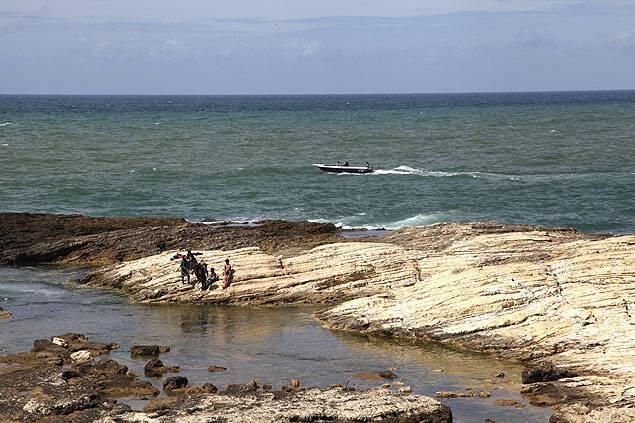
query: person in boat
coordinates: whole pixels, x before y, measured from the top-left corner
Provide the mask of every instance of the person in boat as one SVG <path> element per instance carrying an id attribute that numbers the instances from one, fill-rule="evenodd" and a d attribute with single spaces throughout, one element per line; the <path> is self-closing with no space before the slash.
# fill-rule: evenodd
<path id="1" fill-rule="evenodd" d="M 233 277 L 235 272 L 231 264 L 230 263 L 229 259 L 225 259 L 224 272 L 224 280 L 223 289 L 228 289 L 226 288 L 230 287 L 233 282 Z"/>
<path id="2" fill-rule="evenodd" d="M 371 168 L 371 164 L 370 166 L 369 162 L 366 162 L 366 166 L 367 168 Z"/>
<path id="3" fill-rule="evenodd" d="M 206 290 L 210 288 L 213 284 L 219 280 L 219 278 L 217 274 L 216 273 L 214 268 L 210 268 L 209 274 L 206 283 L 202 284 L 202 290 Z"/>
<path id="4" fill-rule="evenodd" d="M 348 167 L 349 166 L 349 162 L 347 161 L 344 163 L 345 164 L 343 165 Z"/>

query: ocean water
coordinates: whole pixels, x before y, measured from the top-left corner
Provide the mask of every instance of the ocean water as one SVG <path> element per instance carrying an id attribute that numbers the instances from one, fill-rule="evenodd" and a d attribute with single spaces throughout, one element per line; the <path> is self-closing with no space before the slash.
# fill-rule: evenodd
<path id="1" fill-rule="evenodd" d="M 179 216 L 194 221 L 282 219 L 326 221 L 349 227 L 397 227 L 445 221 L 478 220 L 569 226 L 588 231 L 635 232 L 635 91 L 611 92 L 411 95 L 251 96 L 0 96 L 0 210 L 108 215 L 148 215 Z M 311 164 L 339 161 L 363 164 L 367 161 L 380 170 L 370 176 L 323 174 Z"/>

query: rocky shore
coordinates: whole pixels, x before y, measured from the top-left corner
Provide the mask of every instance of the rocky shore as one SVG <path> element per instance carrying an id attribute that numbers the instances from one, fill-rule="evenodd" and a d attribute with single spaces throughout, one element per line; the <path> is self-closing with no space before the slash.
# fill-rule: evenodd
<path id="1" fill-rule="evenodd" d="M 142 381 L 124 365 L 106 357 L 109 351 L 118 348 L 117 344 L 96 343 L 79 334 L 70 333 L 46 339 L 36 340 L 31 351 L 0 357 L 0 422 L 174 422 L 222 421 L 227 422 L 286 422 L 309 421 L 364 422 L 370 421 L 443 423 L 453 421 L 448 407 L 431 398 L 415 395 L 397 394 L 385 389 L 358 392 L 343 387 L 303 389 L 296 385 L 276 392 L 271 386 L 261 386 L 255 381 L 242 385 L 230 385 L 221 393 L 213 384 L 191 387 L 185 377 L 168 377 L 164 380 L 162 393 L 148 381 Z M 135 411 L 117 399 L 131 397 L 150 400 L 142 411 Z"/>
<path id="2" fill-rule="evenodd" d="M 522 390 L 534 403 L 554 405 L 553 422 L 635 421 L 635 236 L 590 235 L 569 229 L 487 223 L 447 223 L 399 230 L 378 238 L 345 238 L 334 226 L 308 223 L 268 222 L 248 227 L 195 225 L 172 219 L 114 219 L 40 215 L 4 215 L 0 229 L 0 264 L 33 264 L 48 262 L 101 265 L 82 282 L 89 285 L 119 289 L 136 302 L 265 305 L 300 303 L 316 303 L 332 305 L 318 316 L 330 329 L 438 341 L 526 362 L 528 367 Z M 237 271 L 234 285 L 225 291 L 219 289 L 203 292 L 180 282 L 176 263 L 169 260 L 176 251 L 190 248 L 201 251 L 200 259 L 217 268 L 229 256 Z"/>

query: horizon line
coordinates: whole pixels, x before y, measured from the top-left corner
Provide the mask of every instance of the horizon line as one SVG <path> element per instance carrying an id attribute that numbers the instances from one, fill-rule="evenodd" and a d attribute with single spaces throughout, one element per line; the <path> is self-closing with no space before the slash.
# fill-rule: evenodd
<path id="1" fill-rule="evenodd" d="M 164 96 L 209 96 L 228 97 L 249 96 L 253 97 L 260 96 L 364 96 L 431 95 L 482 94 L 529 94 L 552 93 L 575 93 L 608 92 L 624 92 L 635 91 L 635 88 L 621 88 L 619 89 L 588 89 L 556 90 L 521 90 L 499 91 L 449 91 L 427 92 L 379 92 L 357 93 L 348 93 L 344 92 L 338 93 L 263 93 L 256 94 L 236 93 L 211 94 L 211 93 L 190 94 L 180 93 L 0 93 L 0 96 L 157 96 L 155 97 Z"/>

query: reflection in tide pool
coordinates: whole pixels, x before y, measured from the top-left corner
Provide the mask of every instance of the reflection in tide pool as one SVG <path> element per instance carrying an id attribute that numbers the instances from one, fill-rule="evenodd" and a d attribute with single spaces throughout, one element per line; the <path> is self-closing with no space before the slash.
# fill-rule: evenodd
<path id="1" fill-rule="evenodd" d="M 166 364 L 181 366 L 181 373 L 194 385 L 210 382 L 223 389 L 228 383 L 244 383 L 253 379 L 279 387 L 294 378 L 300 379 L 303 386 L 326 386 L 339 383 L 362 389 L 382 385 L 382 381 L 364 379 L 354 376 L 360 373 L 376 373 L 389 367 L 397 367 L 398 382 L 413 387 L 413 392 L 434 396 L 434 392 L 443 390 L 462 391 L 468 388 L 491 391 L 492 398 L 443 400 L 451 407 L 456 422 L 484 421 L 488 417 L 498 421 L 547 421 L 552 410 L 528 405 L 523 409 L 494 406 L 493 399 L 507 398 L 527 403 L 519 394 L 521 366 L 499 361 L 488 355 L 462 352 L 434 344 L 417 344 L 331 332 L 321 327 L 313 317 L 316 308 L 302 307 L 258 308 L 191 305 L 141 305 L 128 303 L 126 299 L 109 291 L 80 288 L 68 281 L 79 276 L 82 270 L 0 268 L 0 306 L 14 313 L 14 319 L 0 322 L 0 353 L 6 354 L 30 349 L 34 340 L 68 332 L 82 333 L 97 341 L 119 343 L 121 348 L 111 353 L 112 357 L 126 364 L 133 370 L 143 375 L 144 360 L 130 359 L 130 346 L 136 344 L 158 344 L 171 346 L 171 351 L 160 357 Z M 224 366 L 229 370 L 221 373 L 209 373 L 206 368 L 212 365 Z M 503 379 L 494 376 L 501 372 L 506 373 Z M 160 379 L 152 382 L 160 387 Z M 135 401 L 135 407 L 144 405 Z"/>

